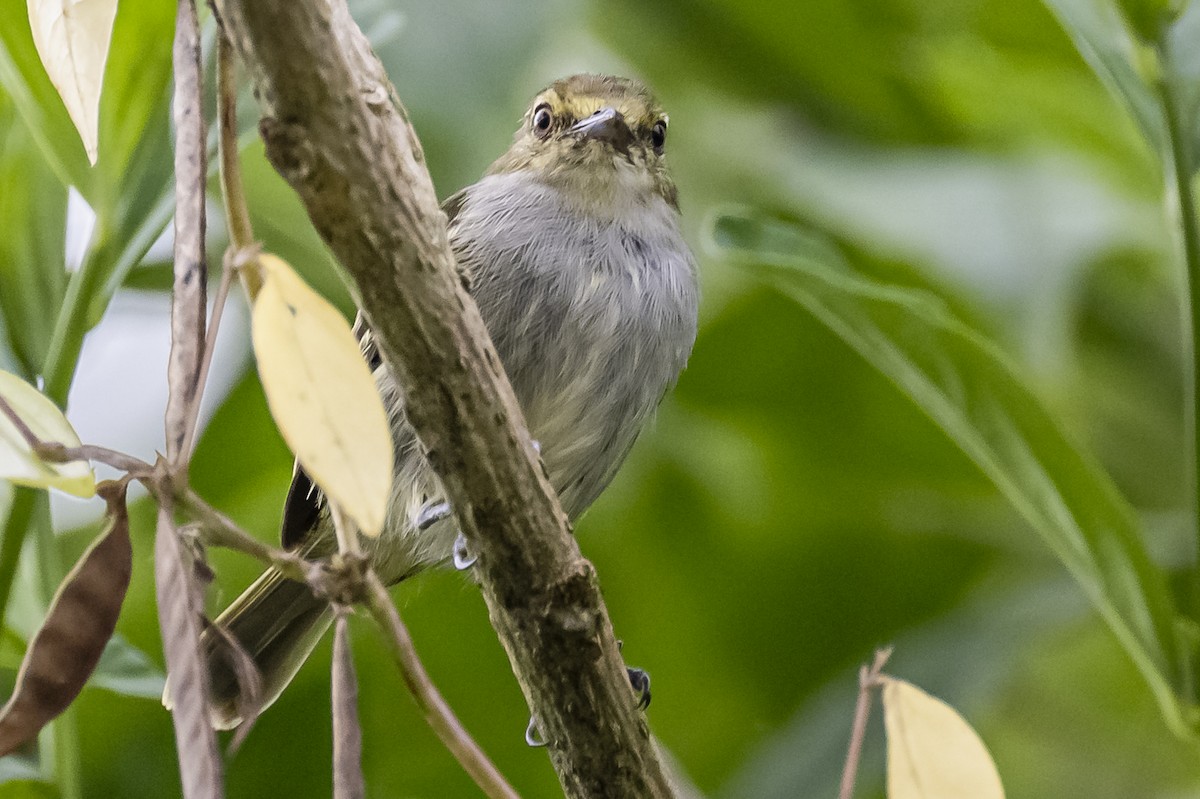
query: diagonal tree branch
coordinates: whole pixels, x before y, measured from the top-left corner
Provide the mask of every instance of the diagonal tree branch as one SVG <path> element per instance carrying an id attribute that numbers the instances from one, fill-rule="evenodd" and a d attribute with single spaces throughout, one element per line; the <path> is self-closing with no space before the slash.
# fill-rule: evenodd
<path id="1" fill-rule="evenodd" d="M 473 301 L 457 277 L 444 223 L 419 143 L 381 66 L 341 0 L 213 0 L 218 16 L 254 83 L 263 114 L 259 127 L 273 165 L 301 196 L 315 227 L 353 278 L 385 359 L 405 390 L 407 414 L 448 493 L 461 528 L 478 559 L 475 569 L 494 625 L 511 661 L 568 797 L 664 797 L 672 794 L 629 684 L 592 566 L 582 558 L 561 508 L 538 463 L 514 397 Z"/>

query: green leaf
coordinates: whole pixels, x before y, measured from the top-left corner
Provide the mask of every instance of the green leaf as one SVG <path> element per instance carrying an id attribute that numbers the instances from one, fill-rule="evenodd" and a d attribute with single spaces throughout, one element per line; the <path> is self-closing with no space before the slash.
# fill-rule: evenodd
<path id="1" fill-rule="evenodd" d="M 1172 19 L 1177 12 L 1178 3 L 1173 0 L 1119 0 L 1120 7 L 1133 30 L 1143 42 L 1152 43 L 1157 41 L 1163 29 Z"/>
<path id="2" fill-rule="evenodd" d="M 1166 149 L 1165 124 L 1155 93 L 1142 73 L 1153 70 L 1154 55 L 1148 46 L 1134 39 L 1119 9 L 1108 0 L 1044 0 L 1045 4 L 1058 19 L 1084 59 L 1110 90 L 1127 108 L 1152 146 L 1160 153 Z"/>
<path id="3" fill-rule="evenodd" d="M 1196 46 L 1200 32 L 1200 3 L 1188 2 L 1180 15 L 1162 34 L 1165 43 L 1162 51 L 1164 55 L 1163 71 L 1167 89 L 1174 94 L 1184 130 L 1184 140 L 1192 149 L 1191 155 L 1194 167 L 1196 155 L 1200 150 L 1200 122 L 1197 118 L 1197 113 L 1200 109 L 1200 50 Z"/>
<path id="4" fill-rule="evenodd" d="M 76 186 L 101 217 L 140 215 L 123 207 L 146 202 L 132 190 L 145 176 L 147 163 L 153 163 L 156 176 L 165 168 L 168 179 L 170 160 L 167 138 L 171 41 L 175 9 L 168 3 L 120 3 L 114 25 L 111 48 L 104 76 L 103 95 L 99 113 L 99 161 L 96 169 L 89 169 L 87 157 L 73 125 L 36 52 L 23 3 L 1 3 L 0 8 L 0 85 L 11 95 L 29 130 L 36 131 L 38 144 L 63 183 Z"/>
<path id="5" fill-rule="evenodd" d="M 35 139 L 18 120 L 12 103 L 0 94 L 0 179 L 0 230 L 6 231 L 0 238 L 0 311 L 4 318 L 9 344 L 25 375 L 37 374 L 44 360 L 55 316 L 64 296 L 67 281 L 64 265 L 67 191 L 55 177 L 37 148 Z"/>
<path id="6" fill-rule="evenodd" d="M 1176 621 L 1163 576 L 1147 555 L 1135 516 L 1106 475 L 1065 433 L 1000 350 L 992 343 L 956 318 L 937 297 L 927 292 L 884 285 L 855 275 L 839 253 L 825 240 L 785 222 L 739 211 L 718 216 L 709 237 L 722 257 L 752 269 L 815 316 L 901 389 L 971 458 L 1025 518 L 1074 577 L 1133 660 L 1151 688 L 1169 725 L 1180 735 L 1192 734 L 1193 710 L 1176 694 L 1183 683 L 1181 646 L 1176 634 Z"/>
<path id="7" fill-rule="evenodd" d="M 12 99 L 20 115 L 29 129 L 37 132 L 36 141 L 45 158 L 64 185 L 75 185 L 88 199 L 93 181 L 84 147 L 57 92 L 43 68 L 35 48 L 24 2 L 0 2 L 0 85 Z"/>
<path id="8" fill-rule="evenodd" d="M 114 634 L 107 643 L 96 668 L 89 681 L 90 686 L 104 689 L 120 695 L 157 700 L 161 699 L 165 682 L 165 674 L 145 653 L 131 644 L 119 634 Z"/>
<path id="9" fill-rule="evenodd" d="M 10 780 L 3 780 L 0 774 L 0 782 L 3 782 L 3 795 L 5 799 L 58 799 L 60 793 L 54 785 L 32 776 Z"/>

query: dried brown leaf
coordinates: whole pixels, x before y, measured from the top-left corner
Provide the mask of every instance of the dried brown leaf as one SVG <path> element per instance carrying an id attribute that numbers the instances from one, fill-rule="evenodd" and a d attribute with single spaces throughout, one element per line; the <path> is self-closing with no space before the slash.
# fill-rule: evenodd
<path id="1" fill-rule="evenodd" d="M 82 556 L 60 586 L 42 626 L 32 638 L 19 671 L 14 693 L 0 712 L 0 755 L 6 754 L 35 736 L 40 729 L 65 710 L 80 692 L 97 665 L 106 644 L 113 634 L 131 575 L 131 548 L 125 500 L 125 483 L 105 483 L 99 488 L 107 502 L 110 520 L 108 530 Z"/>

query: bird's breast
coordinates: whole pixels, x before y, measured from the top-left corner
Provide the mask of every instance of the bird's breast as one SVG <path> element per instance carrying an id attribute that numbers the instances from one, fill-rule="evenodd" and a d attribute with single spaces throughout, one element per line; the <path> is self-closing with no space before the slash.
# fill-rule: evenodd
<path id="1" fill-rule="evenodd" d="M 679 231 L 677 213 L 657 195 L 633 196 L 615 213 L 599 215 L 582 211 L 554 189 L 516 175 L 490 176 L 471 188 L 450 232 L 460 267 L 468 274 L 472 292 L 523 409 L 532 436 L 541 443 L 543 458 L 569 514 L 580 512 L 605 486 L 661 397 L 681 371 L 695 336 L 697 293 L 693 260 Z"/>

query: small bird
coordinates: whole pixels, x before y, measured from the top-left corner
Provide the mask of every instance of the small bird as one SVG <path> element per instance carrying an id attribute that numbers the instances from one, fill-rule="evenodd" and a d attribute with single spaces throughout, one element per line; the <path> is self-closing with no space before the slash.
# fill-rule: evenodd
<path id="1" fill-rule="evenodd" d="M 697 328 L 698 285 L 695 261 L 681 233 L 677 191 L 665 165 L 668 118 L 646 87 L 632 79 L 582 73 L 555 82 L 539 93 L 524 116 L 510 149 L 476 182 L 445 201 L 451 247 L 510 380 L 550 479 L 569 518 L 578 519 L 610 482 L 665 393 L 674 385 L 691 352 Z M 403 394 L 375 348 L 367 320 L 360 314 L 355 327 L 387 410 L 396 447 L 395 474 L 384 532 L 363 546 L 380 578 L 390 585 L 452 559 L 457 531 L 440 485 L 405 418 Z M 262 675 L 262 707 L 277 699 L 330 624 L 332 608 L 306 586 L 269 569 L 215 621 L 250 654 Z M 332 523 L 319 491 L 298 466 L 283 512 L 282 544 L 313 559 L 336 550 Z M 238 682 L 218 635 L 206 633 L 215 726 L 228 729 L 241 722 Z"/>

